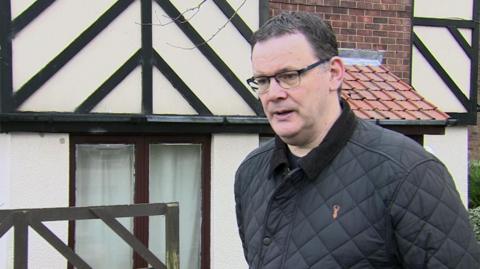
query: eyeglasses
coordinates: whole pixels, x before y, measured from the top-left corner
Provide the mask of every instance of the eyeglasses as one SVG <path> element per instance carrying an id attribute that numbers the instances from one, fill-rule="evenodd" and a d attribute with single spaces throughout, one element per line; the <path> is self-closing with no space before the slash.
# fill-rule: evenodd
<path id="1" fill-rule="evenodd" d="M 274 78 L 279 85 L 281 87 L 285 89 L 289 89 L 299 85 L 300 83 L 300 79 L 301 75 L 314 68 L 324 63 L 329 62 L 330 58 L 326 59 L 322 59 L 302 69 L 296 70 L 287 71 L 275 74 L 271 76 L 264 76 L 252 77 L 246 80 L 248 84 L 252 89 L 253 91 L 259 94 L 262 94 L 267 92 L 269 88 L 271 79 Z"/>

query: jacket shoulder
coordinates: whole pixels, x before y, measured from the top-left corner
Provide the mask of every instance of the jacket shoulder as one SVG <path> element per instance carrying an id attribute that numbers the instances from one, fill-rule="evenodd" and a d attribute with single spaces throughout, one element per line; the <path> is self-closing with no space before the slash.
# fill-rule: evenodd
<path id="1" fill-rule="evenodd" d="M 262 159 L 266 159 L 274 148 L 275 146 L 275 139 L 271 139 L 264 144 L 260 146 L 248 154 L 242 162 L 239 167 L 240 170 L 241 168 L 257 161 L 261 161 Z"/>
<path id="2" fill-rule="evenodd" d="M 421 145 L 410 138 L 404 135 L 363 120 L 359 120 L 356 130 L 351 140 L 351 142 L 362 148 L 373 153 L 382 155 L 401 166 L 404 168 L 410 168 L 421 162 L 432 160 L 438 162 L 438 159 L 424 149 Z"/>

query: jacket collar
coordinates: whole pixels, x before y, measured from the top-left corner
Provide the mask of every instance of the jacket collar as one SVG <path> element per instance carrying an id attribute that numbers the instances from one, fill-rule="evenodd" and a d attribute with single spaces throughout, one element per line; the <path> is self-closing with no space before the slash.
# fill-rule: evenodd
<path id="1" fill-rule="evenodd" d="M 314 180 L 320 173 L 340 151 L 346 144 L 352 135 L 356 125 L 357 121 L 355 116 L 351 110 L 348 104 L 345 100 L 341 99 L 342 113 L 328 132 L 321 144 L 308 153 L 308 154 L 299 160 L 299 165 L 309 179 Z M 270 169 L 269 174 L 271 175 L 281 167 L 288 167 L 288 146 L 277 136 L 275 136 L 275 146 L 270 164 Z"/>

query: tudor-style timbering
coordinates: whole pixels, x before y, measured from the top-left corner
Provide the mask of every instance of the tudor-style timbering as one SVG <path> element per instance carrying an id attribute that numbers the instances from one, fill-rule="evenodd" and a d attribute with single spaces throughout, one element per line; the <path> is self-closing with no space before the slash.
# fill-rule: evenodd
<path id="1" fill-rule="evenodd" d="M 476 113 L 478 68 L 479 28 L 478 20 L 480 15 L 478 11 L 480 1 L 474 0 L 453 2 L 445 0 L 436 1 L 434 9 L 430 0 L 413 0 L 412 64 L 412 84 L 421 94 L 434 103 L 442 110 L 449 113 L 459 126 L 446 128 L 445 136 L 425 136 L 425 145 L 433 150 L 436 156 L 444 162 L 454 177 L 463 201 L 467 206 L 468 196 L 468 135 L 467 124 L 475 124 L 477 119 Z"/>
<path id="2" fill-rule="evenodd" d="M 244 264 L 234 213 L 233 190 L 234 170 L 244 156 L 258 144 L 258 134 L 216 135 L 215 130 L 221 132 L 231 123 L 236 128 L 248 128 L 250 133 L 265 130 L 265 119 L 258 119 L 261 112 L 257 99 L 243 81 L 251 76 L 249 56 L 250 48 L 248 37 L 258 26 L 260 17 L 259 4 L 267 1 L 222 0 L 204 1 L 196 13 L 193 1 L 138 0 L 60 1 L 17 1 L 9 0 L 0 2 L 0 131 L 0 208 L 62 207 L 70 205 L 73 187 L 69 182 L 73 167 L 69 161 L 75 152 L 70 152 L 69 141 L 74 133 L 110 133 L 104 124 L 114 124 L 113 130 L 127 121 L 130 127 L 118 131 L 142 138 L 147 133 L 153 136 L 167 133 L 180 135 L 186 132 L 212 134 L 215 145 L 214 165 L 208 173 L 213 180 L 210 192 L 216 203 L 205 209 L 211 216 L 206 221 L 213 231 L 201 252 L 206 254 L 199 259 L 207 261 L 202 268 L 227 268 L 230 262 L 235 261 L 231 268 L 242 268 Z M 35 234 L 29 237 L 29 265 L 33 268 L 66 268 L 65 258 Z M 12 268 L 13 254 L 12 231 L 0 239 L 0 268 Z M 10 123 L 17 124 L 28 118 L 37 126 L 21 133 L 4 127 Z M 62 240 L 67 241 L 67 222 L 48 225 Z M 254 125 L 245 124 L 245 116 L 254 116 Z M 66 128 L 60 131 L 54 123 L 61 120 Z M 83 127 L 85 121 L 96 124 L 95 128 Z M 181 12 L 187 20 L 175 19 Z M 48 133 L 40 133 L 42 127 L 48 127 Z M 214 130 L 204 123 L 217 125 Z M 45 123 L 40 118 L 53 120 Z M 239 16 L 231 17 L 238 10 Z M 149 127 L 141 124 L 149 121 Z M 236 240 L 235 247 L 230 246 Z"/>
<path id="3" fill-rule="evenodd" d="M 474 124 L 476 120 L 478 45 L 478 16 L 479 0 L 460 1 L 452 5 L 451 1 L 443 0 L 435 2 L 435 9 L 431 5 L 431 1 L 425 0 L 414 0 L 413 4 L 412 63 L 412 84 L 420 93 L 438 106 L 442 110 L 449 113 L 461 124 Z"/>
<path id="4" fill-rule="evenodd" d="M 188 1 L 130 0 L 122 1 L 104 0 L 91 2 L 67 1 L 39 1 L 32 3 L 17 1 L 2 1 L 3 17 L 11 17 L 12 22 L 2 34 L 3 46 L 11 48 L 11 53 L 5 50 L 2 80 L 2 95 L 3 113 L 32 112 L 60 112 L 74 115 L 78 113 L 110 113 L 180 115 L 235 115 L 254 116 L 262 114 L 256 98 L 244 81 L 251 74 L 248 56 L 250 52 L 249 37 L 259 24 L 259 3 L 255 1 L 231 0 L 202 1 L 196 4 Z"/>

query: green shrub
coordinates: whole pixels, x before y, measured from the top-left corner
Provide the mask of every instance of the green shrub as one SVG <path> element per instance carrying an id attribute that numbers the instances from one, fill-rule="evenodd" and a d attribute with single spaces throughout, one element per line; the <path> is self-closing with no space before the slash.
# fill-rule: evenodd
<path id="1" fill-rule="evenodd" d="M 468 204 L 469 208 L 475 208 L 480 207 L 480 160 L 474 160 L 476 161 L 471 161 L 469 165 L 469 202 Z"/>
<path id="2" fill-rule="evenodd" d="M 480 241 L 480 207 L 476 207 L 478 208 L 469 209 L 469 215 L 471 224 L 472 222 L 473 229 L 477 239 L 477 241 Z"/>

